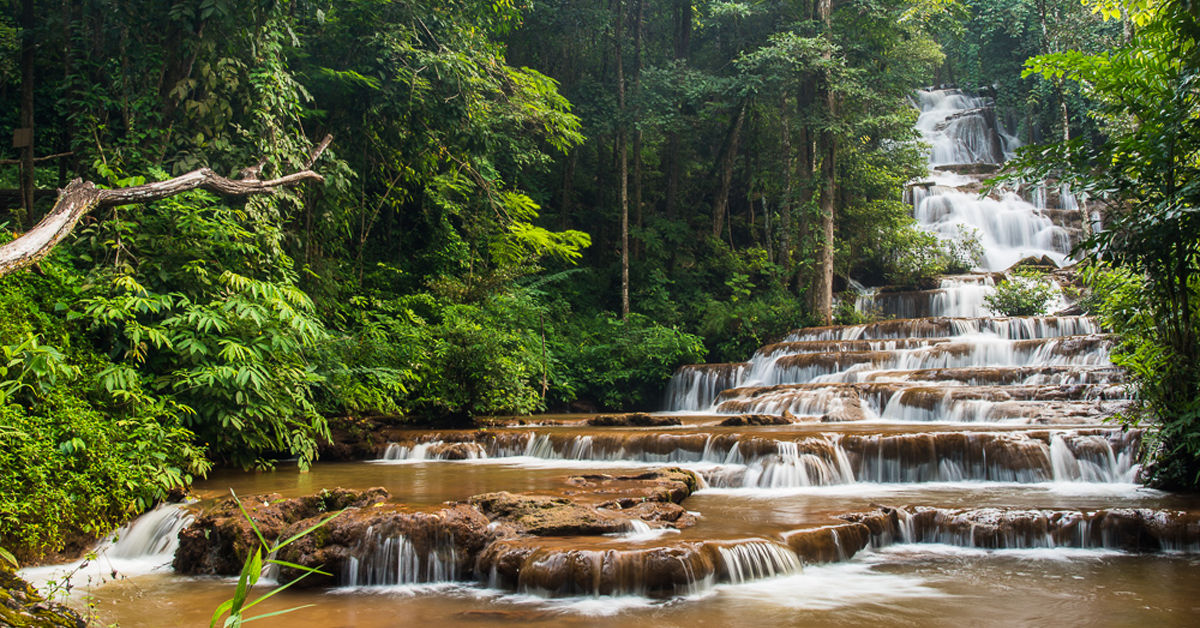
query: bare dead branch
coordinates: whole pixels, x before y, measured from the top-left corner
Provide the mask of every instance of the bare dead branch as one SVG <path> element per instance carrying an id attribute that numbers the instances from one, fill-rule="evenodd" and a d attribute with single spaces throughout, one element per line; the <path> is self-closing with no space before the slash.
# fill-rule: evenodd
<path id="1" fill-rule="evenodd" d="M 54 207 L 37 225 L 13 241 L 0 246 L 0 276 L 33 264 L 45 257 L 58 244 L 69 235 L 80 219 L 86 214 L 99 208 L 152 202 L 195 189 L 202 189 L 224 196 L 242 197 L 252 195 L 273 193 L 278 188 L 293 186 L 308 181 L 323 182 L 325 178 L 310 169 L 333 139 L 328 134 L 312 153 L 305 169 L 276 179 L 261 181 L 255 178 L 229 179 L 208 168 L 201 168 L 172 179 L 119 189 L 100 189 L 93 183 L 75 179 L 61 190 Z"/>

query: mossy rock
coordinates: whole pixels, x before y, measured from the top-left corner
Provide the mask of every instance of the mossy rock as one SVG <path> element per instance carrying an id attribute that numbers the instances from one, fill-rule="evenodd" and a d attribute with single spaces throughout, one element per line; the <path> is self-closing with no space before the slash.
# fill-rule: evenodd
<path id="1" fill-rule="evenodd" d="M 15 574 L 9 565 L 0 565 L 0 626 L 9 626 L 16 628 L 36 627 L 41 628 L 84 628 L 87 624 L 80 615 L 70 608 L 46 600 L 28 583 Z"/>

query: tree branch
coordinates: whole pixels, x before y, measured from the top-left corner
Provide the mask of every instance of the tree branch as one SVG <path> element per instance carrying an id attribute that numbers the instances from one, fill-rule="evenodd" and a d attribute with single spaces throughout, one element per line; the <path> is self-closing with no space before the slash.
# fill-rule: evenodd
<path id="1" fill-rule="evenodd" d="M 238 197 L 272 193 L 278 188 L 292 186 L 308 181 L 324 182 L 324 177 L 310 169 L 331 142 L 332 136 L 327 135 L 311 155 L 305 169 L 273 180 L 261 181 L 254 178 L 232 179 L 219 175 L 209 168 L 201 168 L 172 179 L 122 189 L 100 189 L 93 183 L 75 179 L 61 190 L 54 207 L 37 225 L 13 241 L 0 246 L 0 276 L 34 264 L 49 254 L 53 248 L 69 235 L 80 219 L 88 213 L 99 208 L 152 202 L 195 189 L 203 189 L 224 196 Z"/>

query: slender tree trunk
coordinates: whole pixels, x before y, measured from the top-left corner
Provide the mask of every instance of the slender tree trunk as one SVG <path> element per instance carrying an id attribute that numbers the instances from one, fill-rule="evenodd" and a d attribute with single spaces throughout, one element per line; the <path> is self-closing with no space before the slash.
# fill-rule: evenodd
<path id="1" fill-rule="evenodd" d="M 719 237 L 724 226 L 724 222 L 728 207 L 728 203 L 732 182 L 732 178 L 739 142 L 741 130 L 743 126 L 746 110 L 746 102 L 742 101 L 738 106 L 728 134 L 718 167 L 719 187 L 714 202 L 712 214 L 713 218 L 713 235 Z"/>
<path id="2" fill-rule="evenodd" d="M 626 144 L 626 130 L 625 125 L 626 103 L 625 83 L 623 63 L 624 10 L 624 0 L 614 0 L 614 29 L 616 74 L 618 101 L 617 148 L 619 164 L 619 191 L 621 215 L 621 311 L 623 320 L 629 317 L 630 309 L 629 257 L 629 209 L 628 186 L 628 152 Z"/>
<path id="3" fill-rule="evenodd" d="M 679 193 L 681 174 L 681 143 L 678 130 L 672 129 L 667 133 L 667 145 L 666 160 L 667 180 L 664 211 L 667 217 L 672 219 L 676 217 L 679 200 Z M 673 59 L 677 62 L 686 60 L 690 51 L 690 38 L 692 26 L 692 7 L 691 0 L 674 0 L 672 7 L 674 28 Z"/>
<path id="4" fill-rule="evenodd" d="M 837 192 L 836 179 L 836 137 L 828 127 L 820 132 L 821 156 L 821 188 L 820 204 L 821 226 L 820 230 L 819 275 L 814 297 L 814 309 L 820 321 L 827 325 L 832 324 L 835 204 Z M 836 97 L 830 84 L 830 79 L 827 75 L 821 82 L 822 99 L 827 115 L 827 127 L 837 115 Z M 818 14 L 826 29 L 826 37 L 831 37 L 832 11 L 832 0 L 818 0 Z M 831 59 L 831 53 L 825 52 L 825 59 Z"/>
<path id="5" fill-rule="evenodd" d="M 633 111 L 634 134 L 633 141 L 633 155 L 634 159 L 633 174 L 633 195 L 632 204 L 634 209 L 636 224 L 640 231 L 644 226 L 643 195 L 643 132 L 639 125 L 640 117 L 640 110 L 635 107 Z M 635 25 L 635 62 L 633 83 L 635 97 L 640 94 L 640 79 L 643 63 L 644 20 L 645 0 L 638 0 Z M 634 251 L 639 260 L 643 253 L 640 239 L 636 244 Z"/>
<path id="6" fill-rule="evenodd" d="M 22 0 L 21 25 L 22 30 L 21 65 L 20 126 L 25 130 L 27 140 L 22 147 L 20 158 L 20 184 L 23 212 L 23 221 L 26 226 L 31 226 L 35 218 L 34 209 L 35 180 L 34 163 L 34 57 L 35 47 L 34 32 L 35 22 L 33 6 L 33 0 Z"/>
<path id="7" fill-rule="evenodd" d="M 789 284 L 792 271 L 792 219 L 794 211 L 793 205 L 795 196 L 794 181 L 796 158 L 792 144 L 792 120 L 789 95 L 785 91 L 781 99 L 781 146 L 784 158 L 783 187 L 780 203 L 779 230 L 780 231 L 778 260 L 783 269 L 782 280 L 785 287 Z"/>

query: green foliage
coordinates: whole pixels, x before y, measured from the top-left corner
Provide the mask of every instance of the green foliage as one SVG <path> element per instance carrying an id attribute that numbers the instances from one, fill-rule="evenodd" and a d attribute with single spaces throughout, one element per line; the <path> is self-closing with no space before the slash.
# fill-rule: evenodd
<path id="1" fill-rule="evenodd" d="M 1155 289 L 1153 280 L 1137 275 L 1128 269 L 1100 263 L 1091 265 L 1082 273 L 1089 293 L 1082 303 L 1087 311 L 1099 317 L 1105 326 L 1119 336 L 1120 342 L 1112 352 L 1112 361 L 1130 373 L 1130 390 L 1138 405 L 1134 410 L 1118 417 L 1126 425 L 1150 428 L 1145 449 L 1148 477 L 1165 486 L 1190 486 L 1196 481 L 1196 458 L 1200 451 L 1197 435 L 1200 431 L 1200 394 L 1179 406 L 1178 380 L 1188 376 L 1191 366 L 1180 362 L 1169 341 L 1168 314 L 1162 311 L 1161 301 L 1147 301 L 1146 295 Z M 1191 298 L 1194 307 L 1200 306 L 1200 286 L 1193 286 Z"/>
<path id="2" fill-rule="evenodd" d="M 702 361 L 705 351 L 701 339 L 676 329 L 659 325 L 645 315 L 632 314 L 624 321 L 606 312 L 593 317 L 573 317 L 558 329 L 559 334 L 552 344 L 552 350 L 561 362 L 561 380 L 555 381 L 554 395 L 560 402 L 570 402 L 577 398 L 595 401 L 602 409 L 621 410 L 653 410 L 658 408 L 661 394 L 674 371 L 681 365 Z"/>
<path id="3" fill-rule="evenodd" d="M 981 266 L 984 260 L 985 251 L 980 240 L 980 235 L 977 229 L 958 224 L 958 233 L 956 237 L 943 240 L 947 259 L 946 272 L 953 274 L 960 274 L 967 273 Z"/>
<path id="4" fill-rule="evenodd" d="M 1200 206 L 1200 138 L 1194 123 L 1200 113 L 1200 97 L 1195 88 L 1200 62 L 1200 26 L 1191 2 L 1166 0 L 1133 6 L 1136 28 L 1127 44 L 1108 53 L 1091 55 L 1065 53 L 1046 55 L 1029 61 L 1027 73 L 1079 83 L 1096 103 L 1095 118 L 1107 134 L 1103 142 L 1093 146 L 1078 142 L 1029 150 L 1022 161 L 1026 176 L 1056 175 L 1078 192 L 1107 202 L 1106 229 L 1084 244 L 1085 250 L 1117 268 L 1115 276 L 1097 270 L 1096 280 L 1115 293 L 1112 298 L 1129 297 L 1136 289 L 1121 286 L 1138 285 L 1140 295 L 1101 308 L 1125 343 L 1118 358 L 1130 369 L 1140 404 L 1139 412 L 1125 418 L 1128 424 L 1150 423 L 1153 447 L 1146 475 L 1161 486 L 1193 489 L 1200 486 L 1200 326 L 1200 223 L 1196 208 Z M 1093 3 L 1111 16 L 1112 3 Z M 1120 290 L 1103 282 L 1119 284 Z"/>
<path id="5" fill-rule="evenodd" d="M 429 358 L 421 372 L 421 383 L 415 391 L 416 403 L 435 414 L 515 414 L 528 413 L 542 408 L 542 395 L 534 384 L 547 366 L 541 357 L 539 340 L 531 317 L 537 313 L 533 304 L 523 297 L 499 294 L 479 304 L 460 304 L 444 307 L 438 314 L 440 319 L 429 329 L 432 343 L 429 349 Z"/>
<path id="6" fill-rule="evenodd" d="M 1057 292 L 1051 280 L 1047 279 L 1040 270 L 1028 268 L 1018 268 L 997 286 L 994 291 L 984 297 L 984 305 L 997 316 L 1044 316 L 1056 297 Z"/>
<path id="7" fill-rule="evenodd" d="M 135 403 L 148 393 L 168 396 L 190 410 L 184 419 L 218 456 L 245 466 L 277 452 L 300 456 L 302 466 L 314 460 L 318 441 L 328 430 L 312 404 L 311 387 L 322 378 L 309 363 L 308 353 L 327 336 L 308 296 L 296 287 L 289 259 L 276 248 L 277 228 L 252 205 L 240 210 L 218 204 L 211 196 L 198 192 L 177 196 L 143 208 L 127 208 L 126 216 L 84 232 L 91 246 L 87 258 L 111 257 L 113 265 L 95 266 L 74 315 L 88 321 L 115 364 L 100 375 L 102 385 L 115 399 Z"/>
<path id="8" fill-rule="evenodd" d="M 115 366 L 92 351 L 82 331 L 62 316 L 79 279 L 66 266 L 54 260 L 41 263 L 42 274 L 18 274 L 0 278 L 0 443 L 0 544 L 27 558 L 37 558 L 47 552 L 59 551 L 80 538 L 97 538 L 167 496 L 188 486 L 194 477 L 207 471 L 209 464 L 180 419 L 187 411 L 168 399 L 147 395 L 135 404 L 112 398 L 102 386 L 103 372 Z"/>

